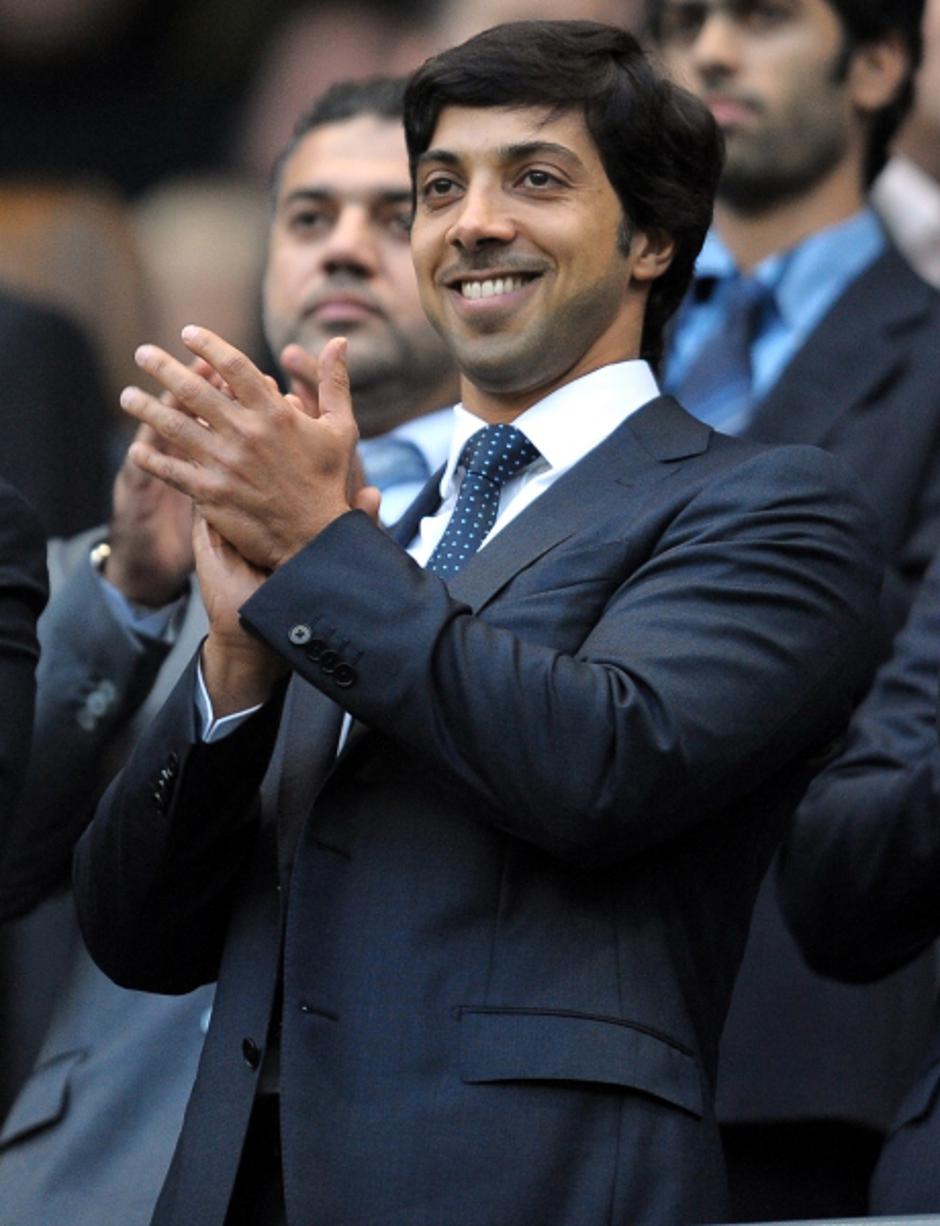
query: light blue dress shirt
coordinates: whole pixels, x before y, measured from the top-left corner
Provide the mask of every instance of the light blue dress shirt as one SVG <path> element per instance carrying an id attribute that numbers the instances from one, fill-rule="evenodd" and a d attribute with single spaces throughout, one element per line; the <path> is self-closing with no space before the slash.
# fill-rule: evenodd
<path id="1" fill-rule="evenodd" d="M 751 351 L 755 406 L 768 394 L 789 362 L 847 286 L 880 256 L 886 247 L 885 234 L 875 213 L 867 208 L 845 221 L 814 233 L 792 249 L 769 256 L 752 271 L 771 291 L 772 302 Z M 708 235 L 696 265 L 692 288 L 681 307 L 671 335 L 662 383 L 667 393 L 677 387 L 706 343 L 722 330 L 730 290 L 740 274 L 732 257 L 714 229 Z"/>

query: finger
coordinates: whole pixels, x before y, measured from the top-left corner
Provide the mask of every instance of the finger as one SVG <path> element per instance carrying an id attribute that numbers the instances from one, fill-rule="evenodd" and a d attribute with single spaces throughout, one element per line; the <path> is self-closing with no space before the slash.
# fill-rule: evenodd
<path id="1" fill-rule="evenodd" d="M 269 403 L 271 395 L 266 376 L 239 350 L 208 329 L 188 324 L 181 332 L 182 341 L 194 355 L 205 360 L 231 389 L 240 405 L 250 408 L 262 408 Z"/>
<path id="2" fill-rule="evenodd" d="M 227 427 L 231 406 L 227 399 L 200 374 L 191 367 L 180 362 L 158 346 L 146 344 L 139 347 L 135 353 L 135 361 L 138 366 L 157 381 L 173 397 L 174 407 L 187 413 L 193 417 L 200 417 L 214 429 L 224 432 Z"/>
<path id="3" fill-rule="evenodd" d="M 329 341 L 320 355 L 319 364 L 320 373 L 319 394 L 320 417 L 332 419 L 336 424 L 349 425 L 355 428 L 346 358 L 348 343 L 345 337 L 336 337 Z"/>
<path id="4" fill-rule="evenodd" d="M 315 418 L 319 416 L 319 410 L 317 389 L 319 380 L 319 370 L 317 360 L 312 357 L 298 344 L 292 343 L 284 348 L 280 356 L 281 367 L 291 380 L 290 391 L 300 400 L 303 410 L 307 415 Z"/>
<path id="5" fill-rule="evenodd" d="M 178 454 L 193 459 L 205 458 L 209 452 L 208 447 L 214 436 L 184 411 L 166 403 L 137 387 L 131 386 L 123 389 L 120 399 L 121 406 L 127 413 L 148 426 Z M 147 439 L 140 439 L 140 443 L 151 451 L 167 449 L 149 443 Z"/>
<path id="6" fill-rule="evenodd" d="M 199 481 L 199 467 L 188 460 L 170 455 L 143 442 L 134 441 L 129 448 L 129 457 L 138 468 L 153 477 L 191 497 L 196 497 Z"/>
<path id="7" fill-rule="evenodd" d="M 233 402 L 236 398 L 234 392 L 221 376 L 205 361 L 200 358 L 194 358 L 191 363 L 191 368 L 203 377 L 216 389 Z"/>

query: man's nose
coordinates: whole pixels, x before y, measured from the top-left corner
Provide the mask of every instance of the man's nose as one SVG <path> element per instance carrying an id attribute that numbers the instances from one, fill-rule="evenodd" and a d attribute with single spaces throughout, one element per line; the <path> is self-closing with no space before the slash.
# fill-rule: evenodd
<path id="1" fill-rule="evenodd" d="M 324 267 L 331 270 L 339 268 L 352 269 L 364 276 L 374 275 L 378 267 L 378 249 L 373 224 L 368 210 L 357 205 L 348 205 L 340 211 L 322 247 L 321 257 Z"/>
<path id="2" fill-rule="evenodd" d="M 516 233 L 516 226 L 507 207 L 507 202 L 500 191 L 492 187 L 470 185 L 459 205 L 458 210 L 447 236 L 449 242 L 464 251 L 472 251 L 489 244 L 504 244 L 512 241 Z"/>
<path id="3" fill-rule="evenodd" d="M 693 69 L 704 76 L 718 72 L 729 74 L 737 71 L 740 65 L 742 31 L 735 17 L 723 8 L 717 6 L 707 10 L 700 26 L 689 47 L 689 60 Z"/>

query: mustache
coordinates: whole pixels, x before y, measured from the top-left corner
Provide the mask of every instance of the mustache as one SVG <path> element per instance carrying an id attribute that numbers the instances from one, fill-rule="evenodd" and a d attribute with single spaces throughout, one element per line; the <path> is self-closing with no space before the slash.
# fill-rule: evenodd
<path id="1" fill-rule="evenodd" d="M 546 272 L 546 263 L 519 256 L 514 256 L 498 249 L 485 248 L 478 251 L 466 253 L 459 259 L 442 271 L 438 279 L 443 282 L 448 283 L 467 275 L 484 273 L 497 270 L 504 275 L 535 275 Z"/>
<path id="2" fill-rule="evenodd" d="M 302 314 L 310 314 L 322 305 L 338 298 L 349 298 L 384 317 L 385 312 L 381 304 L 364 279 L 351 272 L 338 272 L 328 276 L 325 280 L 317 285 L 304 299 L 302 305 Z"/>

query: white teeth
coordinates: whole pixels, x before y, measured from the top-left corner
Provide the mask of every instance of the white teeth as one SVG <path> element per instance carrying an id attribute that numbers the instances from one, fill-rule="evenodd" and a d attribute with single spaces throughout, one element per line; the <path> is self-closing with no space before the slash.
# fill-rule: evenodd
<path id="1" fill-rule="evenodd" d="M 481 281 L 466 281 L 461 284 L 461 293 L 464 298 L 471 299 L 486 298 L 509 293 L 522 288 L 525 283 L 524 277 L 506 277 Z"/>

